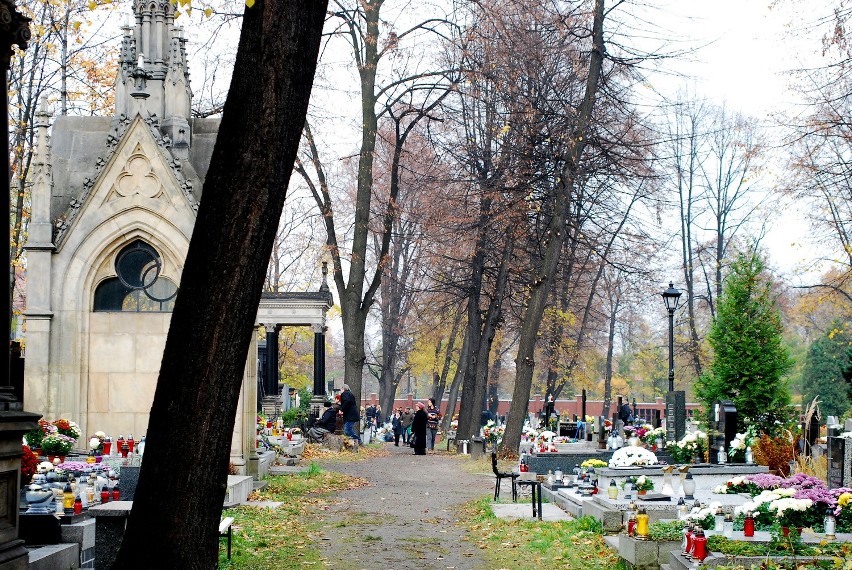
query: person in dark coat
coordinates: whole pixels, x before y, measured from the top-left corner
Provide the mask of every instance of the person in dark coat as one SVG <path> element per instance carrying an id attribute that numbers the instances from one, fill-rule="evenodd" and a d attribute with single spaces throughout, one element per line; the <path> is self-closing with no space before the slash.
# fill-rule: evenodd
<path id="1" fill-rule="evenodd" d="M 425 409 L 425 405 L 421 402 L 417 402 L 417 411 L 415 412 L 412 424 L 412 435 L 415 439 L 414 448 L 415 455 L 426 455 L 426 448 L 427 442 L 426 438 L 428 417 Z"/>
<path id="2" fill-rule="evenodd" d="M 394 438 L 394 445 L 399 446 L 400 435 L 401 436 L 403 432 L 402 419 L 402 411 L 399 407 L 392 415 L 391 422 L 393 430 Z"/>
<path id="3" fill-rule="evenodd" d="M 350 390 L 349 386 L 344 384 L 340 398 L 341 410 L 343 415 L 344 425 L 344 434 L 353 439 L 360 445 L 362 444 L 360 436 L 356 428 L 359 424 L 360 420 L 359 408 L 354 395 Z"/>
<path id="4" fill-rule="evenodd" d="M 321 417 L 308 432 L 309 437 L 317 441 L 323 441 L 328 433 L 335 433 L 337 417 L 339 410 L 339 405 L 335 403 L 324 402 L 325 410 Z"/>

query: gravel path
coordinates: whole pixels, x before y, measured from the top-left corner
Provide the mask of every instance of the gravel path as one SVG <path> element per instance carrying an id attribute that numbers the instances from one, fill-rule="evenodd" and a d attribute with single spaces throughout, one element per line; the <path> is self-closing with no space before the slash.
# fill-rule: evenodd
<path id="1" fill-rule="evenodd" d="M 396 447 L 392 444 L 383 444 L 391 455 L 362 461 L 348 462 L 317 461 L 323 468 L 365 478 L 370 482 L 369 486 L 341 492 L 338 504 L 324 515 L 325 523 L 320 547 L 327 567 L 342 570 L 419 570 L 436 569 L 483 570 L 487 568 L 475 543 L 463 540 L 463 529 L 456 526 L 457 518 L 455 507 L 468 500 L 490 495 L 493 491 L 493 475 L 484 472 L 487 465 L 482 461 L 483 473 L 470 474 L 461 468 L 461 463 L 469 459 L 441 452 L 424 456 L 414 456 L 410 447 Z"/>

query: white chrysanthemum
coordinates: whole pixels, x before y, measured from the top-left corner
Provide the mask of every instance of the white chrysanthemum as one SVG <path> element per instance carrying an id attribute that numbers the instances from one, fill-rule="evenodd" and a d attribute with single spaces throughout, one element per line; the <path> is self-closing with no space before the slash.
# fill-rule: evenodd
<path id="1" fill-rule="evenodd" d="M 618 449 L 614 452 L 609 462 L 609 467 L 625 467 L 630 466 L 653 465 L 657 464 L 657 459 L 654 453 L 644 448 L 636 446 L 629 446 Z"/>
<path id="2" fill-rule="evenodd" d="M 776 512 L 776 517 L 781 517 L 787 510 L 800 511 L 805 511 L 813 505 L 813 501 L 810 499 L 797 499 L 790 497 L 784 497 L 772 502 L 768 506 L 769 509 Z"/>

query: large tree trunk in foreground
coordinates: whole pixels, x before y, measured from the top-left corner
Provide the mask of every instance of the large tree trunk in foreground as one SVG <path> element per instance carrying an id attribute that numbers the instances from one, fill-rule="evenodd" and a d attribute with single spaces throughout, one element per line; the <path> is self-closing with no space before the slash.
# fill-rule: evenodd
<path id="1" fill-rule="evenodd" d="M 132 511 L 115 568 L 215 568 L 217 564 L 218 525 L 225 493 L 232 432 L 246 358 L 263 283 L 305 117 L 315 70 L 327 2 L 320 0 L 294 3 L 271 0 L 258 0 L 254 7 L 246 9 L 233 76 L 174 310 L 147 432 L 147 446 Z"/>

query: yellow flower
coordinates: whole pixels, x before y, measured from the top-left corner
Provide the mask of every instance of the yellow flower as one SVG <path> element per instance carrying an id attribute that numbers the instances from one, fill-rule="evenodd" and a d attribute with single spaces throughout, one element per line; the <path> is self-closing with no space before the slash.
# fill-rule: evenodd
<path id="1" fill-rule="evenodd" d="M 846 492 L 847 493 L 842 493 L 838 498 L 838 504 L 841 506 L 847 506 L 852 500 L 852 493 Z"/>

